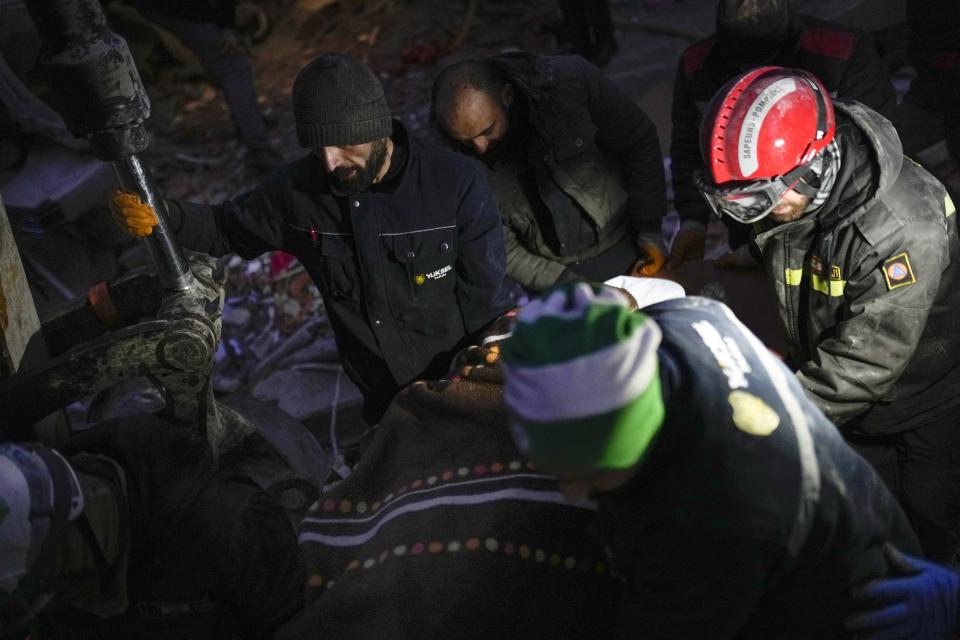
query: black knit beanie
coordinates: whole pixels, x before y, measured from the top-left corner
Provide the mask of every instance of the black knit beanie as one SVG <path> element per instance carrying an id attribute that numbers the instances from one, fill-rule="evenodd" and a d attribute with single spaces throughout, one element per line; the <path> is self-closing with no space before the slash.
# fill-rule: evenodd
<path id="1" fill-rule="evenodd" d="M 390 136 L 392 129 L 391 115 L 380 82 L 371 69 L 360 61 L 346 54 L 330 53 L 321 55 L 301 70 L 294 83 L 292 95 L 297 134 L 301 147 L 316 147 L 363 144 Z"/>

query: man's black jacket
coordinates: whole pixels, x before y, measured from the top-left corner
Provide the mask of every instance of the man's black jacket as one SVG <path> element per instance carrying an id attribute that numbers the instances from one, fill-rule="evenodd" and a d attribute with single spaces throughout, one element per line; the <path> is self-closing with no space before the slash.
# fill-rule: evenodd
<path id="1" fill-rule="evenodd" d="M 505 251 L 498 211 L 481 169 L 473 161 L 450 151 L 429 147 L 407 136 L 401 124 L 394 121 L 394 140 L 407 147 L 406 163 L 400 175 L 353 197 L 332 196 L 321 161 L 311 154 L 287 165 L 255 190 L 217 207 L 169 201 L 168 206 L 177 237 L 187 248 L 219 256 L 232 252 L 249 259 L 270 250 L 283 250 L 296 256 L 313 278 L 322 295 L 346 372 L 367 398 L 389 399 L 397 389 L 422 375 L 440 377 L 467 336 L 474 334 L 513 305 L 504 286 Z"/>
<path id="2" fill-rule="evenodd" d="M 780 53 L 767 64 L 810 71 L 823 82 L 832 96 L 863 103 L 890 119 L 897 102 L 888 72 L 866 33 L 803 15 L 795 15 L 790 30 L 791 34 Z M 727 56 L 718 38 L 714 35 L 689 47 L 684 53 L 679 64 L 672 107 L 671 168 L 676 208 L 682 221 L 691 220 L 707 223 L 710 211 L 693 182 L 693 172 L 703 167 L 699 138 L 701 120 L 709 102 L 725 83 L 751 67 L 766 64 L 759 60 L 747 67 L 738 65 Z"/>

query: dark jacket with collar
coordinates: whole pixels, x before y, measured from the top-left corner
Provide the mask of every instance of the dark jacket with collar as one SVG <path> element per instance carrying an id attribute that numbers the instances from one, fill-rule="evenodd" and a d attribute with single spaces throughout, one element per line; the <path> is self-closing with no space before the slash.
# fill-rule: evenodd
<path id="1" fill-rule="evenodd" d="M 799 14 L 794 16 L 788 41 L 783 50 L 768 64 L 810 71 L 820 79 L 833 97 L 858 101 L 892 119 L 896 104 L 896 96 L 886 67 L 880 59 L 868 35 L 858 30 Z M 699 136 L 702 118 L 710 101 L 724 84 L 746 70 L 728 58 L 714 35 L 685 49 L 679 63 L 672 106 L 671 169 L 675 206 L 682 220 L 693 220 L 706 223 L 711 212 L 693 182 L 693 172 L 703 168 Z"/>
<path id="2" fill-rule="evenodd" d="M 811 402 L 793 374 L 735 319 L 727 307 L 711 299 L 691 297 L 656 304 L 643 309 L 660 327 L 664 336 L 658 351 L 667 417 L 633 478 L 621 488 L 600 496 L 601 526 L 612 552 L 614 567 L 624 580 L 618 638 L 681 640 L 709 638 L 841 638 L 844 614 L 850 613 L 850 589 L 864 581 L 888 574 L 882 548 L 885 541 L 917 553 L 919 546 L 907 520 L 896 501 L 870 466 L 845 444 L 837 430 Z"/>
<path id="3" fill-rule="evenodd" d="M 778 305 L 780 318 L 801 383 L 824 413 L 843 428 L 868 434 L 896 432 L 918 426 L 958 406 L 957 390 L 960 386 L 960 282 L 957 277 L 960 258 L 955 208 L 943 186 L 921 167 L 903 156 L 900 142 L 890 122 L 861 104 L 836 102 L 841 166 L 832 192 L 819 210 L 790 223 L 768 228 L 755 238 Z"/>
<path id="4" fill-rule="evenodd" d="M 473 335 L 513 305 L 504 286 L 505 255 L 497 207 L 481 168 L 469 159 L 446 150 L 426 146 L 407 135 L 402 125 L 394 120 L 394 140 L 409 147 L 404 169 L 395 179 L 349 198 L 331 195 L 321 161 L 311 154 L 287 165 L 253 191 L 216 207 L 176 202 L 167 203 L 178 239 L 188 248 L 218 256 L 232 252 L 249 259 L 270 250 L 283 250 L 297 257 L 314 280 L 323 297 L 345 370 L 366 397 L 390 398 L 398 388 L 421 376 L 436 377 L 443 375 L 457 350 Z"/>
<path id="5" fill-rule="evenodd" d="M 661 152 L 655 126 L 645 113 L 595 67 L 579 56 L 535 57 L 529 54 L 506 54 L 488 59 L 514 88 L 516 100 L 523 101 L 530 120 L 524 128 L 530 133 L 524 141 L 523 158 L 519 163 L 492 162 L 490 177 L 505 225 L 508 276 L 537 291 L 557 283 L 568 264 L 590 259 L 604 252 L 628 235 L 636 239 L 640 233 L 659 234 L 661 222 L 666 210 L 665 185 Z M 541 195 L 544 181 L 550 179 L 587 214 L 577 216 L 577 221 L 559 221 L 564 224 L 588 224 L 596 238 L 592 245 L 557 247 L 539 220 L 537 208 L 543 208 Z"/>

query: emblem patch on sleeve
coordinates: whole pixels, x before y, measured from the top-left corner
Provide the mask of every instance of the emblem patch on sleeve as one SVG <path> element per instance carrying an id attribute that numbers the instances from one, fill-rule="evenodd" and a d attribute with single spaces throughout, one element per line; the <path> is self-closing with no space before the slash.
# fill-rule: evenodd
<path id="1" fill-rule="evenodd" d="M 779 426 L 780 418 L 776 411 L 772 408 L 759 397 L 745 391 L 735 390 L 729 394 L 728 401 L 733 410 L 732 418 L 736 427 L 745 433 L 756 436 L 768 436 Z"/>
<path id="2" fill-rule="evenodd" d="M 908 254 L 905 251 L 886 260 L 883 265 L 883 271 L 887 287 L 891 290 L 912 284 L 916 282 L 916 278 L 911 265 Z"/>

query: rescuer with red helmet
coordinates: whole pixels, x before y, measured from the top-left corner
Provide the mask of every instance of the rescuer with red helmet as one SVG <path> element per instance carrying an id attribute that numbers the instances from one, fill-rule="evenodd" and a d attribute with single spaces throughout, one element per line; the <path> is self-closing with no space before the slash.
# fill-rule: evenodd
<path id="1" fill-rule="evenodd" d="M 697 193 L 693 178 L 695 170 L 702 167 L 698 142 L 699 125 L 712 96 L 728 81 L 743 72 L 761 65 L 774 65 L 802 69 L 814 73 L 825 85 L 832 96 L 860 102 L 891 119 L 896 107 L 896 95 L 886 66 L 881 60 L 869 35 L 865 32 L 795 11 L 789 0 L 718 0 L 715 33 L 685 49 L 678 66 L 671 111 L 671 172 L 675 206 L 681 222 L 680 231 L 673 243 L 667 268 L 678 266 L 685 260 L 702 257 L 709 211 Z M 749 242 L 749 228 L 727 219 L 731 249 L 737 249 Z"/>
<path id="2" fill-rule="evenodd" d="M 763 264 L 774 293 L 791 360 L 806 391 L 855 448 L 874 465 L 906 507 L 928 558 L 946 562 L 954 560 L 960 530 L 960 433 L 956 423 L 960 405 L 960 284 L 956 278 L 960 257 L 955 206 L 943 186 L 918 165 L 903 156 L 900 140 L 890 122 L 861 103 L 832 100 L 820 80 L 805 71 L 763 66 L 734 78 L 715 96 L 707 111 L 700 138 L 705 167 L 695 180 L 712 211 L 753 225 L 752 252 Z"/>

